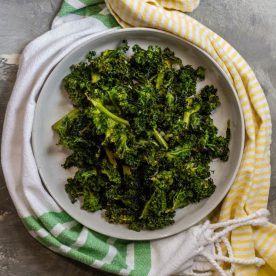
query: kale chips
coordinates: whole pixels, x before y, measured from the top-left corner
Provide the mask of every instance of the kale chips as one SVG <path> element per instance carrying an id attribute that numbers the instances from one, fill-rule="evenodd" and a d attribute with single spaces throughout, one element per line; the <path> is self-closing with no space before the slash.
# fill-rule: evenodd
<path id="1" fill-rule="evenodd" d="M 73 178 L 68 179 L 65 189 L 72 201 L 81 200 L 82 208 L 91 212 L 104 210 L 106 219 L 112 223 L 127 224 L 129 228 L 138 231 L 144 229 L 152 230 L 164 227 L 173 223 L 176 210 L 211 196 L 216 188 L 211 177 L 210 162 L 215 159 L 227 161 L 229 153 L 230 128 L 229 122 L 225 137 L 218 135 L 218 130 L 210 115 L 220 104 L 216 88 L 209 84 L 196 93 L 197 83 L 205 78 L 205 69 L 201 67 L 195 68 L 189 65 L 183 65 L 182 61 L 168 48 L 164 50 L 157 46 L 150 46 L 144 50 L 138 45 L 132 46 L 132 53 L 127 55 L 129 48 L 127 41 L 123 41 L 117 49 L 104 51 L 98 55 L 94 52 L 90 52 L 84 61 L 71 67 L 71 73 L 64 78 L 64 85 L 74 109 L 54 124 L 53 129 L 59 134 L 59 144 L 72 152 L 62 165 L 66 169 L 74 166 L 78 169 Z"/>

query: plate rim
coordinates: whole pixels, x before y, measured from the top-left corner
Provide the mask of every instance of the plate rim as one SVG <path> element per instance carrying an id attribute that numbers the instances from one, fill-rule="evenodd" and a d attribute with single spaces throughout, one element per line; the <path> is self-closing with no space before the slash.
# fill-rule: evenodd
<path id="1" fill-rule="evenodd" d="M 120 29 L 116 28 L 104 31 L 94 35 L 93 37 L 77 46 L 65 55 L 51 70 L 47 76 L 38 94 L 34 113 L 34 117 L 32 126 L 31 141 L 32 150 L 42 184 L 46 189 L 46 190 L 56 203 L 66 212 L 67 212 L 60 202 L 51 191 L 46 182 L 38 162 L 38 154 L 35 149 L 37 144 L 36 139 L 35 130 L 38 123 L 37 115 L 41 101 L 41 95 L 45 93 L 44 88 L 50 76 L 56 72 L 62 64 L 63 61 L 69 56 L 73 54 L 85 45 L 90 43 L 93 41 L 109 35 L 115 33 L 139 32 L 160 33 L 172 38 L 183 41 L 199 51 L 208 59 L 212 62 L 226 81 L 231 89 L 238 107 L 238 111 L 241 127 L 241 139 L 240 150 L 238 154 L 238 161 L 235 165 L 235 168 L 233 173 L 225 188 L 224 192 L 219 195 L 216 200 L 216 204 L 205 212 L 205 215 L 199 216 L 198 220 L 187 227 L 180 229 L 176 229 L 172 232 L 160 234 L 155 237 L 140 238 L 138 237 L 134 239 L 126 237 L 122 235 L 112 235 L 107 231 L 101 231 L 94 229 L 89 225 L 80 221 L 75 215 L 68 213 L 73 219 L 90 229 L 104 235 L 125 240 L 138 241 L 162 239 L 182 232 L 197 224 L 209 215 L 222 201 L 230 189 L 235 180 L 240 167 L 244 149 L 245 139 L 245 128 L 244 117 L 241 104 L 236 90 L 226 73 L 212 56 L 198 46 L 188 40 L 162 30 L 140 27 L 134 27 L 132 28 L 128 28 Z M 154 233 L 153 229 L 152 233 Z"/>

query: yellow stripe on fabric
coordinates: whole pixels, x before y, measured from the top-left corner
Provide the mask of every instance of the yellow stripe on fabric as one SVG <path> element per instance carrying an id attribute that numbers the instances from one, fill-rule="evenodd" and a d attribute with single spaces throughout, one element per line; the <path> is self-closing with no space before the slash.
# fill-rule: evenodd
<path id="1" fill-rule="evenodd" d="M 251 188 L 252 183 L 245 179 L 245 180 L 237 182 L 236 181 L 237 185 L 236 184 L 230 192 L 232 193 L 229 193 L 229 198 L 231 198 L 231 194 L 235 195 L 238 194 L 240 195 L 241 193 L 245 192 L 245 190 L 249 188 L 250 186 Z"/>
<path id="2" fill-rule="evenodd" d="M 244 237 L 248 240 L 246 241 L 251 241 L 252 243 L 251 237 L 250 239 L 247 237 L 252 235 L 251 231 L 247 229 L 246 231 L 242 232 L 234 232 L 231 238 L 231 239 L 235 240 L 235 239 L 240 237 Z"/>
<path id="3" fill-rule="evenodd" d="M 267 204 L 268 199 L 268 195 L 267 195 L 262 198 L 253 200 L 253 201 L 252 203 L 252 199 L 248 199 L 246 203 L 248 205 L 254 206 L 258 206 L 260 208 L 265 208 Z"/>
<path id="4" fill-rule="evenodd" d="M 208 43 L 207 41 L 208 31 L 205 30 L 201 28 L 199 30 L 201 41 L 202 49 L 205 49 L 203 50 L 208 51 L 208 45 L 207 47 Z"/>
<path id="5" fill-rule="evenodd" d="M 190 12 L 194 10 L 198 5 L 199 4 L 199 0 L 195 0 L 189 1 L 191 0 L 182 1 L 184 0 L 158 0 L 156 1 L 165 8 L 168 9 L 173 9 L 185 12 Z"/>
<path id="6" fill-rule="evenodd" d="M 272 234 L 276 234 L 276 229 L 273 227 L 268 226 L 266 227 L 261 228 L 263 229 L 258 229 L 254 235 L 255 241 L 256 239 L 256 244 L 260 244 L 260 245 L 264 243 Z"/>
<path id="7" fill-rule="evenodd" d="M 200 45 L 200 41 L 199 37 L 198 30 L 199 27 L 194 24 L 192 24 L 192 30 L 193 34 L 194 42 L 196 45 Z"/>
<path id="8" fill-rule="evenodd" d="M 150 27 L 153 27 L 152 20 L 152 19 L 154 15 L 155 14 L 153 10 L 147 6 L 145 8 L 145 20 L 149 22 L 150 22 Z"/>
<path id="9" fill-rule="evenodd" d="M 219 47 L 216 42 L 213 38 L 210 38 L 210 41 L 212 45 L 214 50 L 210 53 L 224 71 L 228 76 L 231 80 L 231 75 L 228 70 L 226 66 L 223 62 L 219 54 Z"/>
<path id="10" fill-rule="evenodd" d="M 173 24 L 172 29 L 174 34 L 178 36 L 180 35 L 181 28 L 181 24 L 179 24 L 179 16 L 181 16 L 178 12 L 174 12 L 175 17 L 174 15 L 173 20 L 173 22 L 172 20 Z M 184 20 L 183 22 L 185 22 Z"/>
<path id="11" fill-rule="evenodd" d="M 269 263 L 271 266 L 272 264 L 275 269 L 276 267 L 276 261 L 275 263 L 276 255 L 276 248 L 274 248 L 276 247 L 272 248 L 268 254 L 264 255 L 264 257 L 268 264 Z M 273 259 L 272 257 L 273 255 Z"/>
<path id="12" fill-rule="evenodd" d="M 275 245 L 274 239 L 276 234 L 275 226 L 273 225 L 269 225 L 269 226 L 263 229 L 259 229 L 257 234 L 254 235 L 255 242 L 256 248 L 260 255 L 264 257 L 265 259 L 271 257 L 269 256 L 273 255 L 276 250 L 276 248 L 274 247 L 269 246 L 272 245 L 276 246 Z"/>
<path id="13" fill-rule="evenodd" d="M 150 20 L 152 21 L 152 25 L 153 27 L 157 25 L 160 25 L 162 23 L 161 18 L 164 17 L 165 13 L 164 15 L 164 12 L 162 8 L 161 9 L 158 7 L 156 7 L 152 17 L 154 19 Z M 174 24 L 177 25 L 179 24 Z"/>
<path id="14" fill-rule="evenodd" d="M 232 236 L 231 241 L 236 241 L 238 242 L 240 246 L 244 246 L 244 245 L 248 247 L 248 243 L 249 244 L 253 241 L 250 239 L 248 239 L 248 235 L 235 235 L 235 237 L 233 237 Z"/>
<path id="15" fill-rule="evenodd" d="M 263 171 L 265 172 L 257 173 L 259 174 L 254 173 L 254 178 L 252 188 L 253 190 L 255 186 L 258 186 L 260 189 L 263 183 L 267 188 L 267 182 L 271 181 L 270 180 L 270 172 L 268 171 Z M 237 181 L 239 181 L 243 180 L 247 178 L 247 175 L 245 174 L 243 175 L 239 175 L 237 179 Z"/>
<path id="16" fill-rule="evenodd" d="M 266 207 L 269 192 L 268 190 L 264 190 L 259 194 L 260 193 L 255 194 L 251 194 L 248 196 L 247 196 L 243 194 L 242 195 L 238 194 L 238 193 L 231 196 L 231 198 L 229 195 L 229 200 L 225 202 L 224 208 L 228 207 L 236 208 L 239 206 L 241 206 L 245 203 L 250 209 L 253 207 L 255 208 L 257 205 L 262 208 Z M 219 218 L 223 219 L 224 214 L 225 213 L 221 212 L 221 217 Z"/>
<path id="17" fill-rule="evenodd" d="M 243 232 L 235 230 L 232 233 L 231 238 L 231 242 L 234 247 L 235 256 L 237 256 L 240 258 L 244 258 L 245 255 L 250 257 L 254 257 L 255 253 L 254 246 L 252 228 L 249 226 L 244 226 L 240 228 L 242 228 Z M 247 248 L 244 243 L 242 248 L 238 246 L 239 244 L 239 240 L 236 238 L 239 237 L 244 237 L 244 236 L 252 238 L 249 240 L 248 238 Z"/>
<path id="18" fill-rule="evenodd" d="M 240 200 L 243 197 L 247 195 L 241 194 L 244 190 L 244 189 L 242 186 L 241 188 L 234 191 L 236 192 L 232 195 L 229 195 L 229 202 L 233 202 L 233 203 Z M 267 190 L 263 190 L 257 187 L 255 188 L 251 188 L 251 191 L 255 192 L 253 195 L 264 196 L 268 195 L 267 194 Z M 256 192 L 260 192 L 261 192 L 260 194 Z M 258 199 L 257 197 L 256 202 Z"/>
<path id="19" fill-rule="evenodd" d="M 240 235 L 247 235 L 248 238 L 248 235 L 252 235 L 252 229 L 249 227 L 243 226 L 245 227 L 240 227 L 232 231 L 232 238 L 237 236 Z"/>
<path id="20" fill-rule="evenodd" d="M 255 177 L 253 181 L 252 190 L 253 192 L 263 190 L 261 189 L 269 190 L 269 188 L 267 184 L 268 183 L 270 182 L 270 175 L 268 175 L 267 178 L 259 179 L 255 179 Z"/>
<path id="21" fill-rule="evenodd" d="M 239 248 L 234 252 L 236 258 L 242 258 L 246 257 L 243 255 L 249 255 L 249 258 L 254 258 L 256 253 L 254 249 L 255 245 L 249 240 L 247 240 L 247 243 L 243 243 L 243 240 L 239 239 L 233 240 L 233 239 L 231 240 L 232 246 Z M 247 246 L 247 248 L 242 248 L 245 246 Z M 240 251 L 237 250 L 239 249 Z"/>
<path id="22" fill-rule="evenodd" d="M 139 21 L 141 16 L 142 17 L 143 17 L 143 13 L 145 6 L 146 5 L 141 4 L 143 3 L 139 1 L 135 2 L 137 3 L 136 9 L 139 16 L 137 16 L 137 20 Z M 131 18 L 132 22 L 131 20 L 132 25 L 136 25 L 137 23 L 136 18 L 132 17 L 134 18 Z"/>
<path id="23" fill-rule="evenodd" d="M 236 250 L 234 250 L 234 254 L 236 258 L 245 259 L 247 259 L 255 257 L 255 251 L 251 250 L 250 252 L 250 250 L 247 252 L 240 252 Z M 240 246 L 237 243 L 236 247 Z"/>
<path id="24" fill-rule="evenodd" d="M 276 248 L 276 244 L 274 243 L 275 237 L 276 236 L 271 235 L 267 240 L 266 242 L 261 245 L 258 251 L 261 256 L 266 257 L 264 256 L 269 256 L 273 254 L 274 251 L 275 253 Z"/>
<path id="25" fill-rule="evenodd" d="M 136 21 L 134 21 L 135 17 L 130 17 L 129 14 L 130 16 L 130 11 L 128 5 L 125 5 L 124 2 L 125 1 L 119 1 L 117 2 L 122 2 L 124 5 L 118 5 L 121 6 L 121 11 L 120 9 L 122 16 L 123 20 L 127 22 L 128 22 L 129 25 L 135 25 L 133 24 L 138 23 L 138 19 L 136 23 Z M 136 5 L 138 1 L 135 1 Z"/>
<path id="26" fill-rule="evenodd" d="M 251 265 L 246 266 L 236 265 L 235 268 L 239 271 L 239 275 L 237 276 L 257 276 L 258 267 L 257 269 L 255 266 Z"/>
<path id="27" fill-rule="evenodd" d="M 155 24 L 161 25 L 159 24 L 161 24 L 161 20 L 163 16 L 163 14 L 161 13 L 156 13 L 157 16 L 155 18 Z"/>

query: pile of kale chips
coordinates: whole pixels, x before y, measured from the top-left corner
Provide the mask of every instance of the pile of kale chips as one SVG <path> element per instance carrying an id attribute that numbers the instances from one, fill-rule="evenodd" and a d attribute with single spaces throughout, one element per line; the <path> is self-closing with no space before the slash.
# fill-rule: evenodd
<path id="1" fill-rule="evenodd" d="M 204 79 L 205 71 L 201 66 L 196 69 L 189 65 L 184 66 L 169 48 L 163 50 L 157 46 L 149 46 L 146 50 L 137 45 L 132 47 L 133 52 L 131 56 L 125 54 L 129 49 L 127 41 L 123 41 L 117 49 L 103 51 L 98 57 L 94 51 L 88 54 L 85 61 L 71 67 L 71 73 L 65 77 L 64 84 L 74 109 L 54 124 L 53 128 L 59 135 L 59 144 L 72 151 L 63 164 L 64 168 L 78 167 L 75 177 L 67 179 L 66 190 L 72 201 L 81 200 L 83 209 L 90 211 L 105 210 L 105 217 L 109 222 L 127 224 L 129 228 L 138 231 L 144 229 L 157 229 L 172 224 L 176 209 L 181 208 L 191 203 L 197 202 L 212 195 L 215 189 L 211 176 L 209 163 L 214 159 L 227 160 L 229 153 L 230 130 L 228 126 L 225 138 L 218 135 L 218 130 L 209 114 L 221 104 L 213 86 L 206 86 L 196 94 L 196 83 Z"/>

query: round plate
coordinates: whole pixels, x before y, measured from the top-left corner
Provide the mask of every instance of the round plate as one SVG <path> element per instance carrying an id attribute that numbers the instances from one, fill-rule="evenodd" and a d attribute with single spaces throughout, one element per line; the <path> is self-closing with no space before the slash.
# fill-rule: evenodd
<path id="1" fill-rule="evenodd" d="M 62 208 L 77 221 L 91 229 L 106 235 L 127 240 L 146 240 L 166 237 L 177 233 L 197 223 L 205 217 L 219 204 L 226 194 L 234 180 L 240 163 L 244 144 L 244 123 L 241 108 L 235 91 L 227 77 L 214 60 L 206 53 L 194 45 L 173 35 L 158 30 L 141 28 L 125 29 L 108 31 L 98 35 L 71 52 L 58 64 L 50 74 L 43 87 L 38 100 L 36 108 L 32 136 L 33 149 L 38 168 L 43 182 L 51 195 Z M 124 225 L 109 224 L 103 216 L 101 211 L 90 213 L 80 209 L 80 202 L 72 204 L 64 188 L 67 178 L 74 174 L 74 170 L 66 170 L 61 167 L 68 153 L 61 147 L 56 145 L 58 138 L 51 128 L 53 124 L 73 108 L 62 86 L 62 80 L 70 71 L 70 65 L 77 63 L 84 59 L 87 53 L 92 50 L 100 52 L 106 49 L 115 49 L 123 39 L 127 39 L 130 46 L 137 44 L 143 47 L 150 45 L 158 45 L 163 48 L 168 47 L 175 52 L 176 56 L 180 57 L 184 64 L 190 64 L 194 66 L 203 65 L 206 69 L 206 79 L 198 84 L 198 90 L 207 84 L 213 84 L 218 90 L 221 105 L 212 116 L 221 135 L 225 135 L 227 120 L 230 119 L 232 136 L 230 144 L 230 159 L 226 162 L 216 161 L 212 163 L 211 168 L 214 172 L 212 176 L 217 187 L 215 192 L 211 197 L 196 204 L 192 204 L 182 209 L 177 210 L 174 224 L 163 229 L 158 230 L 137 232 L 130 230 Z"/>

